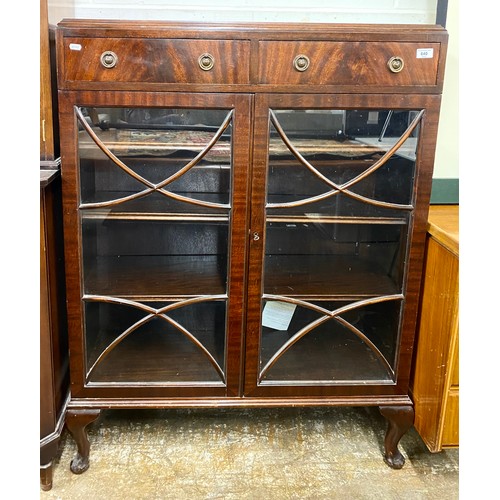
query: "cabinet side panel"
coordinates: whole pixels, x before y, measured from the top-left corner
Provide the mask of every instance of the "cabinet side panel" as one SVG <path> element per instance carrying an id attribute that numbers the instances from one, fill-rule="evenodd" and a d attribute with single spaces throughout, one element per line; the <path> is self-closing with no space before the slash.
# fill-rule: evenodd
<path id="1" fill-rule="evenodd" d="M 428 242 L 428 246 L 423 288 L 420 321 L 413 384 L 413 394 L 415 405 L 415 427 L 424 440 L 431 451 L 437 451 L 441 450 L 440 433 L 444 398 L 446 389 L 445 384 L 447 372 L 450 368 L 448 363 L 450 342 L 450 328 L 454 323 L 454 317 L 456 313 L 455 298 L 458 291 L 458 261 L 454 256 L 432 238 Z"/>

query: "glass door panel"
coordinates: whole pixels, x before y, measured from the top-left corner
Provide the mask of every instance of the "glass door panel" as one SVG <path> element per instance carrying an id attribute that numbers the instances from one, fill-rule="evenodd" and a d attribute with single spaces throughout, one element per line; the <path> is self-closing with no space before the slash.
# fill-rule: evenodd
<path id="1" fill-rule="evenodd" d="M 75 107 L 78 126 L 78 148 L 80 183 L 80 221 L 82 248 L 82 284 L 87 383 L 102 383 L 186 385 L 207 384 L 222 386 L 226 383 L 226 329 L 229 293 L 228 285 L 232 211 L 232 143 L 233 109 L 133 108 Z"/>
<path id="2" fill-rule="evenodd" d="M 112 301 L 97 297 L 85 300 L 87 365 L 88 381 L 95 383 L 115 382 L 126 383 L 144 383 L 165 382 L 170 384 L 194 382 L 201 380 L 222 384 L 225 380 L 224 370 L 225 360 L 225 326 L 226 308 L 224 300 L 182 301 L 158 302 Z"/>
<path id="3" fill-rule="evenodd" d="M 266 251 L 264 263 L 264 293 L 291 296 L 317 296 L 358 297 L 402 293 L 402 287 L 404 256 L 401 252 L 407 231 L 407 218 L 387 219 L 376 224 L 343 221 L 339 222 L 332 218 L 314 218 L 292 219 L 288 222 L 276 221 L 269 216 L 266 231 Z"/>
<path id="4" fill-rule="evenodd" d="M 227 292 L 228 259 L 228 221 L 223 219 L 206 221 L 156 219 L 152 217 L 136 217 L 129 219 L 108 217 L 102 218 L 92 217 L 92 212 L 85 211 L 82 222 L 83 248 L 83 290 L 85 294 L 102 294 L 123 297 L 150 297 L 208 295 L 224 294 Z"/>
<path id="5" fill-rule="evenodd" d="M 420 122 L 423 115 L 422 110 L 369 109 L 269 109 L 269 146 L 267 158 L 261 317 L 257 383 L 262 386 L 297 385 L 350 385 L 358 383 L 391 384 L 395 381 L 397 349 L 405 289 L 405 268 L 414 203 L 414 189 Z"/>
<path id="6" fill-rule="evenodd" d="M 365 113 L 367 121 L 377 119 L 379 124 L 376 128 L 371 123 L 363 127 L 351 118 L 353 114 L 358 118 L 359 111 L 343 110 L 270 110 L 270 136 L 268 170 L 268 186 L 267 209 L 269 214 L 312 214 L 346 216 L 390 216 L 412 208 L 413 186 L 418 130 L 421 113 L 414 111 L 398 112 L 377 110 Z M 397 124 L 391 125 L 397 118 Z"/>
<path id="7" fill-rule="evenodd" d="M 391 381 L 394 375 L 395 355 L 395 343 L 397 339 L 400 298 L 394 297 L 379 301 L 366 299 L 352 303 L 343 301 L 279 302 L 270 299 L 264 300 L 261 362 L 259 379 L 261 383 L 283 381 L 304 384 L 327 380 L 338 383 L 350 383 L 358 381 Z M 277 321 L 278 316 L 271 316 L 273 309 L 286 309 L 286 305 L 290 306 L 289 325 Z"/>
<path id="8" fill-rule="evenodd" d="M 81 200 L 84 208 L 111 208 L 116 211 L 186 211 L 186 202 L 191 211 L 200 212 L 224 211 L 229 208 L 231 176 L 231 150 L 232 110 L 212 110 L 101 108 L 77 108 L 79 128 L 79 146 L 81 189 Z"/>

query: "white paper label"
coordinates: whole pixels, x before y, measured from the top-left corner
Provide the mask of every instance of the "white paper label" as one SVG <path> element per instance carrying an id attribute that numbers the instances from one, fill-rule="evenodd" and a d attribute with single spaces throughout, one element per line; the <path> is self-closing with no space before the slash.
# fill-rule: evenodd
<path id="1" fill-rule="evenodd" d="M 422 49 L 417 49 L 416 54 L 416 58 L 433 58 L 433 48 L 420 48 Z"/>
<path id="2" fill-rule="evenodd" d="M 296 306 L 297 305 L 286 302 L 270 301 L 266 303 L 263 311 L 262 322 L 263 326 L 277 330 L 287 330 L 293 316 Z"/>
<path id="3" fill-rule="evenodd" d="M 71 43 L 69 46 L 70 50 L 80 51 L 82 48 L 81 44 Z"/>

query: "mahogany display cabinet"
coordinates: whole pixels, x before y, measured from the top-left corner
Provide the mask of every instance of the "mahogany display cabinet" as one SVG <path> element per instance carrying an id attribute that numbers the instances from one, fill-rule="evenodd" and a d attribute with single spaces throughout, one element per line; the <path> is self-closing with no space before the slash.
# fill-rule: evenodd
<path id="1" fill-rule="evenodd" d="M 131 21 L 62 20 L 57 31 L 58 73 L 70 352 L 71 393 L 66 422 L 79 450 L 70 467 L 76 474 L 88 468 L 90 444 L 85 428 L 106 408 L 240 407 L 338 405 L 377 406 L 388 421 L 384 457 L 389 466 L 400 469 L 405 461 L 398 448 L 399 440 L 413 424 L 414 412 L 408 390 L 448 33 L 439 26 L 292 24 L 187 24 Z"/>

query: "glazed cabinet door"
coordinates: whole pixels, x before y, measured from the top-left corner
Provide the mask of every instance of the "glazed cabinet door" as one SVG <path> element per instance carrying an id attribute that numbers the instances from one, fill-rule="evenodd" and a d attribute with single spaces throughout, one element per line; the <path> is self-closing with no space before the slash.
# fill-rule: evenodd
<path id="1" fill-rule="evenodd" d="M 63 169 L 68 276 L 73 392 L 78 396 L 96 397 L 223 396 L 239 393 L 244 280 L 247 174 L 249 159 L 249 122 L 251 97 L 242 95 L 219 95 L 106 92 L 62 92 L 61 97 L 61 124 L 65 131 Z"/>
<path id="2" fill-rule="evenodd" d="M 259 396 L 362 396 L 404 393 L 409 371 L 423 241 L 412 237 L 413 228 L 424 223 L 434 149 L 432 134 L 436 126 L 436 97 L 341 95 L 305 96 L 263 95 L 256 97 L 247 336 L 246 395 Z"/>

